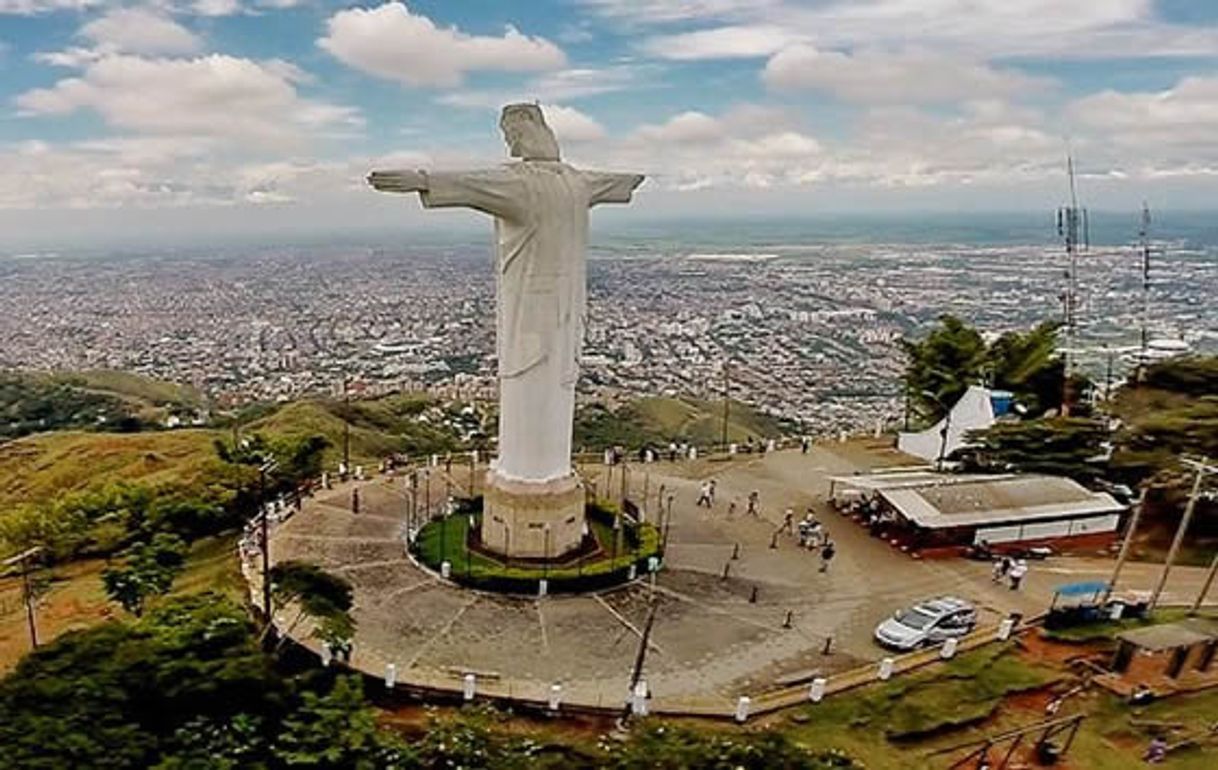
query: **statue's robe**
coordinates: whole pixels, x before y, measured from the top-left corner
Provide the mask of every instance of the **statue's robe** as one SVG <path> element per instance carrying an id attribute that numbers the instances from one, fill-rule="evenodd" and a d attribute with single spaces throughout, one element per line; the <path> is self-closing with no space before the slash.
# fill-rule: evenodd
<path id="1" fill-rule="evenodd" d="M 558 161 L 526 160 L 487 170 L 447 173 L 427 172 L 427 190 L 420 194 L 425 207 L 469 207 L 495 216 L 497 256 L 497 345 L 500 403 L 497 473 L 505 478 L 539 482 L 565 477 L 571 473 L 571 450 L 575 389 L 586 318 L 586 248 L 590 207 L 602 203 L 627 203 L 641 178 L 637 175 L 580 171 Z"/>

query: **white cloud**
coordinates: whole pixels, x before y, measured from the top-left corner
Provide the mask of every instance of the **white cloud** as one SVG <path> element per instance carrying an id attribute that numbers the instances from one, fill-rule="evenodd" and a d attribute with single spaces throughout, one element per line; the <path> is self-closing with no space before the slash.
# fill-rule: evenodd
<path id="1" fill-rule="evenodd" d="M 601 15 L 609 18 L 640 23 L 668 23 L 717 18 L 731 17 L 745 13 L 755 13 L 779 4 L 776 0 L 580 0 L 581 4 L 591 8 Z"/>
<path id="2" fill-rule="evenodd" d="M 1067 113 L 1076 126 L 1105 136 L 1136 164 L 1152 163 L 1167 167 L 1189 167 L 1196 161 L 1218 161 L 1218 144 L 1213 140 L 1218 134 L 1218 76 L 1183 78 L 1171 88 L 1153 92 L 1120 92 L 1109 90 L 1079 99 L 1069 106 Z"/>
<path id="3" fill-rule="evenodd" d="M 643 76 L 644 68 L 636 65 L 611 65 L 603 68 L 570 68 L 540 75 L 517 87 L 490 89 L 457 90 L 448 92 L 437 98 L 441 103 L 459 107 L 484 108 L 497 108 L 507 103 L 537 100 L 551 102 L 569 101 L 643 86 L 645 82 Z"/>
<path id="4" fill-rule="evenodd" d="M 236 15 L 242 12 L 243 8 L 239 0 L 195 0 L 189 7 L 196 15 L 207 17 L 220 17 Z"/>
<path id="5" fill-rule="evenodd" d="M 693 111 L 687 111 L 671 118 L 662 124 L 644 125 L 635 130 L 631 136 L 631 141 L 643 144 L 650 143 L 690 145 L 711 143 L 721 140 L 725 134 L 725 129 L 721 121 L 704 113 Z"/>
<path id="6" fill-rule="evenodd" d="M 144 134 L 199 137 L 217 137 L 268 144 L 301 140 L 319 130 L 349 130 L 361 124 L 358 113 L 351 108 L 302 99 L 295 88 L 304 76 L 298 69 L 282 61 L 259 62 L 222 55 L 212 55 L 191 59 L 154 59 L 132 56 L 110 56 L 89 64 L 80 77 L 61 80 L 51 88 L 29 91 L 17 97 L 18 108 L 26 115 L 65 115 L 81 110 L 94 110 L 113 128 Z"/>
<path id="7" fill-rule="evenodd" d="M 561 49 L 544 38 L 528 36 L 509 26 L 501 37 L 468 35 L 455 27 L 439 28 L 426 16 L 412 13 L 404 3 L 392 2 L 373 9 L 358 8 L 337 12 L 327 22 L 327 35 L 318 41 L 318 45 L 349 66 L 367 73 L 413 86 L 454 87 L 461 83 L 465 74 L 472 71 L 500 71 L 521 72 L 559 69 L 567 61 Z"/>
<path id="8" fill-rule="evenodd" d="M 832 51 L 820 51 L 809 45 L 800 44 L 784 49 L 769 59 L 763 73 L 763 80 L 769 87 L 777 89 L 825 91 L 845 100 L 860 103 L 915 104 L 956 102 L 962 100 L 1008 96 L 1033 90 L 1047 82 L 1013 71 L 998 70 L 982 63 L 924 51 L 909 51 L 898 53 L 863 51 L 851 54 Z"/>
<path id="9" fill-rule="evenodd" d="M 202 41 L 190 31 L 161 13 L 141 8 L 118 8 L 82 26 L 79 35 L 90 40 L 102 51 L 152 55 L 173 54 L 189 54 L 201 49 Z"/>
<path id="10" fill-rule="evenodd" d="M 574 108 L 560 105 L 544 104 L 542 108 L 547 123 L 552 129 L 561 143 L 576 143 L 596 141 L 604 138 L 606 134 L 604 127 L 588 115 Z"/>
<path id="11" fill-rule="evenodd" d="M 673 60 L 690 60 L 764 57 L 774 53 L 804 37 L 785 28 L 771 25 L 739 25 L 714 28 L 676 34 L 653 37 L 644 42 L 643 48 L 650 55 Z"/>
<path id="12" fill-rule="evenodd" d="M 103 4 L 105 0 L 0 0 L 0 15 L 34 15 L 66 10 L 80 11 Z"/>

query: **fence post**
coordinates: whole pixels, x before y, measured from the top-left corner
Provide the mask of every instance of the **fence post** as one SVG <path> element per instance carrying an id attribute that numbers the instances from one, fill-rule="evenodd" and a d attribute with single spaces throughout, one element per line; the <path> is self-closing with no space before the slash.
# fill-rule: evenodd
<path id="1" fill-rule="evenodd" d="M 386 668 L 384 680 L 386 689 L 391 689 L 395 686 L 396 680 L 396 666 L 392 663 L 386 664 Z"/>
<path id="2" fill-rule="evenodd" d="M 1003 641 L 1007 640 L 1012 634 L 1014 627 L 1014 620 L 1011 618 L 1005 618 L 1000 624 L 997 630 L 996 637 L 998 640 Z"/>
<path id="3" fill-rule="evenodd" d="M 941 648 L 940 653 L 940 657 L 945 660 L 950 659 L 955 656 L 958 644 L 958 639 L 953 637 L 946 639 Z"/>
<path id="4" fill-rule="evenodd" d="M 556 712 L 559 710 L 561 697 L 562 687 L 560 684 L 555 683 L 550 688 L 548 703 L 548 710 L 551 712 Z"/>
<path id="5" fill-rule="evenodd" d="M 646 716 L 648 712 L 647 693 L 647 686 L 645 680 L 639 680 L 636 684 L 633 691 L 631 699 L 631 710 L 634 715 L 641 717 Z"/>
<path id="6" fill-rule="evenodd" d="M 472 673 L 466 673 L 463 679 L 463 700 L 468 703 L 474 699 L 476 687 L 476 676 Z"/>
<path id="7" fill-rule="evenodd" d="M 878 678 L 882 681 L 886 681 L 892 676 L 894 665 L 894 660 L 890 657 L 885 657 L 880 662 L 878 672 Z"/>

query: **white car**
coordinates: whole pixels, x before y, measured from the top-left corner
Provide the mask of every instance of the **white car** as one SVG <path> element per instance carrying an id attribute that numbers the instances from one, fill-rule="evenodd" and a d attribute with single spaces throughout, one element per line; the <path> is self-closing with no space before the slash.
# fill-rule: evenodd
<path id="1" fill-rule="evenodd" d="M 957 597 L 945 596 L 918 603 L 911 607 L 900 610 L 877 626 L 873 636 L 880 645 L 902 651 L 908 651 L 923 646 L 941 643 L 949 638 L 964 636 L 974 629 L 977 619 L 976 608 L 970 603 Z"/>

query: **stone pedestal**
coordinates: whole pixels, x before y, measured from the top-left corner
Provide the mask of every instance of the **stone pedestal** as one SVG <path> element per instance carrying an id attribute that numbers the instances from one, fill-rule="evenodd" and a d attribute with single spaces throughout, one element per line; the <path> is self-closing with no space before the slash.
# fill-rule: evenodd
<path id="1" fill-rule="evenodd" d="M 585 494 L 579 479 L 575 475 L 540 483 L 504 479 L 491 469 L 486 478 L 481 533 L 482 547 L 511 557 L 526 558 L 555 558 L 577 547 L 581 541 L 585 524 Z"/>

